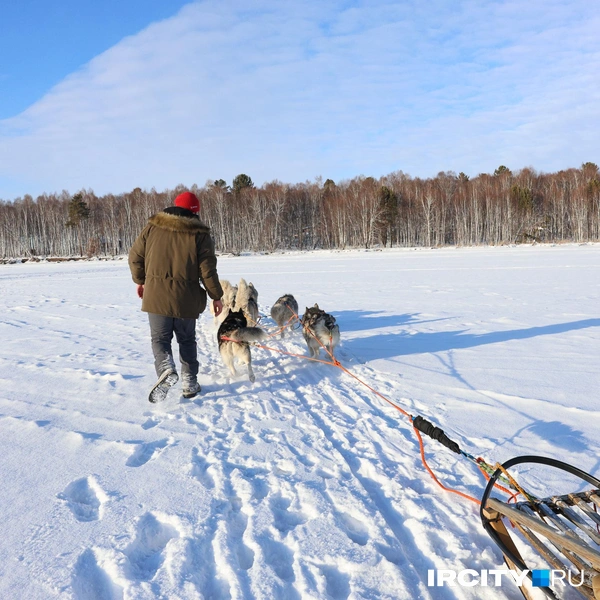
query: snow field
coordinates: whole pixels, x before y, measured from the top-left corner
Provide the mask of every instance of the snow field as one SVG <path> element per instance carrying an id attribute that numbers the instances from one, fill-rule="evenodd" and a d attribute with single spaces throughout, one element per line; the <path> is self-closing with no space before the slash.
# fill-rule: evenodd
<path id="1" fill-rule="evenodd" d="M 232 378 L 217 355 L 215 323 L 208 312 L 199 319 L 197 331 L 203 393 L 191 402 L 181 398 L 179 384 L 159 406 L 147 403 L 147 393 L 154 379 L 148 327 L 124 261 L 87 263 L 6 265 L 0 268 L 3 343 L 0 352 L 0 484 L 0 598 L 136 599 L 141 598 L 334 598 L 520 598 L 517 588 L 427 588 L 427 569 L 492 569 L 501 565 L 501 556 L 480 526 L 476 506 L 439 489 L 424 470 L 412 429 L 403 416 L 337 368 L 254 348 L 255 385 L 249 382 L 244 367 Z M 598 389 L 600 245 L 293 254 L 219 258 L 219 274 L 234 283 L 242 276 L 256 285 L 263 315 L 282 293 L 294 293 L 302 309 L 316 303 L 335 315 L 342 330 L 338 358 L 354 374 L 412 414 L 421 414 L 441 427 L 467 451 L 493 461 L 528 453 L 558 457 L 598 475 Z M 469 462 L 426 439 L 426 450 L 431 466 L 445 484 L 479 497 L 485 482 Z M 552 473 L 523 473 L 532 491 L 569 485 Z M 268 343 L 291 353 L 307 353 L 300 331 Z"/>

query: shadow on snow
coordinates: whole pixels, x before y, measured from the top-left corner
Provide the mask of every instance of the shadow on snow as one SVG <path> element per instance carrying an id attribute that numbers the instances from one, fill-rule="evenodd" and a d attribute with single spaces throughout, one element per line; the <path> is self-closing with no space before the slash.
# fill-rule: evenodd
<path id="1" fill-rule="evenodd" d="M 440 332 L 419 332 L 414 334 L 400 333 L 377 333 L 376 329 L 390 327 L 431 322 L 426 320 L 418 321 L 415 314 L 371 316 L 373 313 L 358 311 L 347 311 L 343 313 L 334 313 L 340 325 L 343 350 L 350 352 L 366 360 L 384 359 L 415 354 L 444 352 L 451 350 L 466 349 L 484 345 L 557 334 L 600 326 L 600 319 L 589 319 L 528 328 L 478 334 L 466 333 L 466 330 L 460 330 Z M 344 332 L 372 330 L 374 335 L 344 340 Z M 365 324 L 361 323 L 361 319 L 365 319 Z"/>

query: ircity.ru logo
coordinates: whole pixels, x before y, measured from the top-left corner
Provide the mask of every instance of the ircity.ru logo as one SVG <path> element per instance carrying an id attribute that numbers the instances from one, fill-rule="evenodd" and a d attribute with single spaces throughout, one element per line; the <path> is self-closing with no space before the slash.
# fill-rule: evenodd
<path id="1" fill-rule="evenodd" d="M 583 584 L 585 575 L 582 571 L 578 582 L 570 571 L 539 569 L 521 572 L 504 569 L 484 569 L 479 571 L 472 569 L 467 569 L 459 571 L 448 569 L 439 569 L 437 570 L 428 570 L 428 579 L 427 583 L 429 587 L 457 586 L 468 587 L 481 586 L 498 587 L 502 585 L 503 578 L 507 578 L 519 586 L 523 584 L 529 573 L 531 573 L 532 585 L 536 587 L 546 587 L 553 586 L 560 582 L 563 583 L 567 582 L 574 587 L 579 587 Z"/>

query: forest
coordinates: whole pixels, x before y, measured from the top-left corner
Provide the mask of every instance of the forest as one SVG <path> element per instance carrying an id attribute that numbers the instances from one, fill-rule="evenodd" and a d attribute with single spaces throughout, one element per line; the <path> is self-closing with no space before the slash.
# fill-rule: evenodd
<path id="1" fill-rule="evenodd" d="M 335 183 L 331 179 L 292 184 L 274 181 L 256 187 L 249 175 L 239 174 L 229 185 L 222 179 L 208 181 L 203 187 L 182 185 L 161 192 L 136 188 L 127 194 L 96 196 L 92 190 L 82 190 L 76 193 L 43 194 L 34 199 L 29 195 L 10 201 L 0 201 L 0 259 L 34 259 L 54 257 L 106 257 L 126 254 L 151 215 L 170 205 L 177 194 L 189 189 L 201 200 L 200 218 L 211 227 L 217 252 L 238 254 L 245 251 L 264 252 L 292 250 L 400 247 L 428 247 L 515 244 L 537 242 L 586 242 L 600 240 L 600 173 L 596 163 L 588 162 L 579 167 L 548 174 L 525 168 L 514 173 L 505 166 L 498 167 L 493 174 L 481 174 L 471 178 L 463 173 L 443 172 L 432 178 L 414 178 L 400 171 L 378 178 L 360 176 Z"/>

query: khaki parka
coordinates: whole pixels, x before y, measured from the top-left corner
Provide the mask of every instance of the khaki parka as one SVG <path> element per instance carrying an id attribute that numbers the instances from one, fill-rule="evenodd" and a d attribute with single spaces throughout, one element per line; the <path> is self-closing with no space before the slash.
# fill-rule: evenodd
<path id="1" fill-rule="evenodd" d="M 144 286 L 142 305 L 142 311 L 177 318 L 196 318 L 206 309 L 207 293 L 213 299 L 220 299 L 223 293 L 216 269 L 217 261 L 209 227 L 204 224 L 190 211 L 176 207 L 171 207 L 151 217 L 129 252 L 129 264 L 133 281 Z"/>

